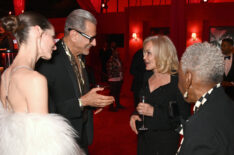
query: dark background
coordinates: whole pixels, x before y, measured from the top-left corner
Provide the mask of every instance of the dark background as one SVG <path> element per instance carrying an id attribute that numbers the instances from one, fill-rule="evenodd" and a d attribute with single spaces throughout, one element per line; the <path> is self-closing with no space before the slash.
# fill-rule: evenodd
<path id="1" fill-rule="evenodd" d="M 25 0 L 25 11 L 34 11 L 39 13 L 49 18 L 66 17 L 72 10 L 80 8 L 80 7 L 76 0 Z M 9 11 L 13 11 L 12 12 L 14 15 L 14 11 L 13 0 L 0 0 L 0 17 L 2 17 L 8 15 Z"/>

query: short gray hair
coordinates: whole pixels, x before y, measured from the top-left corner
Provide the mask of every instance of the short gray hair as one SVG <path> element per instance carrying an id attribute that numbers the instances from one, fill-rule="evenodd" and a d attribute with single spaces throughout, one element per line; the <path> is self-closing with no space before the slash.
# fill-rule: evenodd
<path id="1" fill-rule="evenodd" d="M 65 30 L 65 35 L 67 35 L 69 31 L 68 30 L 69 28 L 73 28 L 81 31 L 85 31 L 86 27 L 85 26 L 85 22 L 88 21 L 89 21 L 94 24 L 97 25 L 97 21 L 93 14 L 92 14 L 88 11 L 81 9 L 77 9 L 73 11 L 68 15 L 68 16 L 66 20 L 65 25 L 64 32 Z"/>
<path id="2" fill-rule="evenodd" d="M 188 47 L 184 53 L 181 59 L 181 63 L 182 71 L 185 72 L 188 70 L 194 71 L 200 79 L 201 81 L 206 82 L 211 82 L 218 83 L 222 81 L 224 72 L 224 58 L 219 48 L 206 42 L 202 43 L 197 43 L 193 45 Z"/>

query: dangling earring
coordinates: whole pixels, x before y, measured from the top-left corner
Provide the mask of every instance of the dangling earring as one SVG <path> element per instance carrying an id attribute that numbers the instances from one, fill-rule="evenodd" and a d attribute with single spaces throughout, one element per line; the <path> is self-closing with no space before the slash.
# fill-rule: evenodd
<path id="1" fill-rule="evenodd" d="M 185 99 L 188 97 L 188 92 L 186 91 L 183 96 Z"/>

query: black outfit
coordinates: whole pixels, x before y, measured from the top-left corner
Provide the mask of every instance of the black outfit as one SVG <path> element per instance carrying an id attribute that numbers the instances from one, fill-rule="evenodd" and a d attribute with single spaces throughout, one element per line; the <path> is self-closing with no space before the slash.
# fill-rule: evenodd
<path id="1" fill-rule="evenodd" d="M 225 74 L 224 72 L 223 81 L 231 82 L 234 82 L 234 53 L 232 56 L 232 64 L 227 76 Z M 225 86 L 225 91 L 229 97 L 233 100 L 234 100 L 234 87 L 232 86 L 227 86 L 226 88 Z"/>
<path id="2" fill-rule="evenodd" d="M 143 49 L 141 49 L 137 51 L 134 55 L 131 63 L 130 72 L 133 76 L 132 86 L 131 87 L 131 91 L 133 92 L 134 98 L 134 102 L 135 108 L 139 102 L 139 93 L 143 85 L 144 74 L 146 70 L 145 68 L 145 64 L 143 60 Z"/>
<path id="3" fill-rule="evenodd" d="M 214 89 L 212 93 L 207 97 L 207 101 L 203 104 L 195 114 L 189 118 L 187 122 L 185 123 L 183 128 L 184 136 L 184 142 L 183 142 L 180 150 L 179 155 L 234 155 L 234 103 L 225 93 L 222 86 L 218 88 Z"/>
<path id="4" fill-rule="evenodd" d="M 106 68 L 106 64 L 112 54 L 112 50 L 110 49 L 104 49 L 104 48 L 100 50 L 99 55 L 101 60 L 102 70 L 102 81 L 107 81 L 108 77 Z"/>
<path id="5" fill-rule="evenodd" d="M 87 152 L 88 148 L 88 145 L 92 143 L 93 135 L 93 120 L 92 111 L 89 107 L 85 107 L 84 109 L 79 106 L 78 98 L 80 97 L 89 91 L 89 84 L 87 75 L 85 67 L 82 69 L 84 80 L 83 92 L 81 92 L 77 82 L 77 78 L 72 65 L 66 53 L 63 45 L 61 40 L 56 44 L 57 50 L 53 52 L 52 59 L 48 61 L 40 60 L 37 64 L 36 69 L 41 73 L 46 76 L 48 82 L 49 100 L 49 113 L 56 113 L 61 115 L 68 119 L 73 127 L 77 132 L 79 137 L 77 139 L 78 144 Z"/>
<path id="6" fill-rule="evenodd" d="M 117 110 L 119 108 L 124 108 L 120 103 L 120 94 L 123 81 L 123 77 L 122 72 L 123 74 L 122 67 L 122 63 L 119 57 L 113 54 L 107 62 L 107 66 L 108 82 L 110 86 L 110 95 L 113 96 L 114 96 L 115 100 L 116 109 L 114 109 L 114 105 L 112 103 L 110 106 L 110 110 Z"/>
<path id="7" fill-rule="evenodd" d="M 115 100 L 116 108 L 115 106 L 116 110 L 119 108 L 123 108 L 123 107 L 120 103 L 120 94 L 123 81 L 122 80 L 120 81 L 112 81 L 110 82 L 109 80 L 110 90 L 110 95 L 113 96 L 114 96 Z M 114 105 L 112 103 L 110 106 L 110 109 L 114 109 Z"/>
<path id="8" fill-rule="evenodd" d="M 145 96 L 146 100 L 146 103 L 148 103 L 154 107 L 153 117 L 145 116 L 145 126 L 149 130 L 143 132 L 139 131 L 138 138 L 138 155 L 175 155 L 179 145 L 179 137 L 180 139 L 179 133 L 174 130 L 179 126 L 180 122 L 180 117 L 186 119 L 190 114 L 190 108 L 189 104 L 184 101 L 182 96 L 180 93 L 177 85 L 178 81 L 178 75 L 171 75 L 171 79 L 170 83 L 162 86 L 151 92 L 150 92 L 148 83 L 148 79 L 153 75 L 153 72 L 146 72 L 145 76 L 144 85 L 142 89 L 140 94 Z M 141 126 L 141 122 L 137 122 L 137 127 Z"/>

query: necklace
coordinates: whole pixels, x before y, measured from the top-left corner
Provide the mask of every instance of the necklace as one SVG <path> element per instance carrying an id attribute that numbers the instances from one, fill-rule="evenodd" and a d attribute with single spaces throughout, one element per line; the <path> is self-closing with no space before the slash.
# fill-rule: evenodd
<path id="1" fill-rule="evenodd" d="M 64 42 L 63 40 L 62 42 L 61 42 L 66 54 L 67 56 L 68 54 L 69 59 L 74 71 L 76 74 L 77 80 L 79 87 L 79 88 L 81 95 L 83 91 L 81 91 L 85 89 L 83 88 L 85 83 L 83 76 L 83 72 L 82 71 L 85 67 L 84 63 L 83 62 L 79 56 L 77 56 L 77 60 L 73 54 L 72 56 L 72 54 Z"/>

